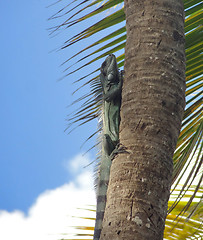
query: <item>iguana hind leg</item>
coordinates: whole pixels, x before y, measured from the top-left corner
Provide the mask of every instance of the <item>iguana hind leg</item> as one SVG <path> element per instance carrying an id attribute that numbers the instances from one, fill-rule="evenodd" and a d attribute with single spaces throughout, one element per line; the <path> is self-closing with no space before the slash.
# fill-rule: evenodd
<path id="1" fill-rule="evenodd" d="M 109 156 L 110 156 L 112 152 L 115 148 L 117 144 L 116 142 L 113 142 L 108 134 L 104 134 L 103 144 L 105 153 Z"/>

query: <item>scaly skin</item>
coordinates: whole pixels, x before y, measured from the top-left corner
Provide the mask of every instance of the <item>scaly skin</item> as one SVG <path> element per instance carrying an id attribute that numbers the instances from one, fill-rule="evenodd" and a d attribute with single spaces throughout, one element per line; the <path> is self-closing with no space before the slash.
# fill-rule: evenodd
<path id="1" fill-rule="evenodd" d="M 100 79 L 103 91 L 103 131 L 101 159 L 98 181 L 97 192 L 97 199 L 96 220 L 94 234 L 94 240 L 99 240 L 102 227 L 102 223 L 106 204 L 106 197 L 109 179 L 111 163 L 111 154 L 115 148 L 119 141 L 119 135 L 120 113 L 121 98 L 122 80 L 122 75 L 119 71 L 117 66 L 116 57 L 111 53 L 102 64 L 101 69 Z"/>

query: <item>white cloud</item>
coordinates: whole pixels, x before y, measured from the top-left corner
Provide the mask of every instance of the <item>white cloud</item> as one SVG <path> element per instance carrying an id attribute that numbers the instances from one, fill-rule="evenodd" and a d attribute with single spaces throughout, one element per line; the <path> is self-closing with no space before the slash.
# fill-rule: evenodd
<path id="1" fill-rule="evenodd" d="M 79 187 L 86 188 L 93 188 L 94 177 L 93 176 L 93 165 L 91 160 L 90 162 L 90 158 L 88 154 L 77 154 L 70 162 L 69 160 L 65 160 L 63 164 L 69 175 L 75 175 L 79 176 L 74 180 L 75 185 Z M 90 175 L 91 172 L 91 177 Z"/>
<path id="2" fill-rule="evenodd" d="M 48 190 L 41 194 L 30 208 L 27 217 L 22 211 L 15 211 L 10 213 L 0 209 L 0 239 L 7 240 L 19 239 L 20 240 L 55 240 L 63 238 L 66 239 L 73 236 L 71 235 L 65 235 L 77 232 L 72 226 L 79 226 L 86 225 L 93 226 L 95 222 L 78 218 L 76 216 L 94 217 L 95 213 L 94 212 L 82 210 L 77 208 L 89 208 L 88 205 L 95 205 L 96 202 L 95 197 L 95 193 L 93 187 L 92 172 L 85 168 L 82 173 L 78 174 L 74 181 L 52 190 Z M 80 154 L 76 158 L 79 163 L 87 161 L 87 157 L 83 158 Z M 80 165 L 78 164 L 75 168 L 76 173 Z"/>
<path id="3" fill-rule="evenodd" d="M 72 172 L 77 173 L 83 171 L 84 169 L 91 169 L 91 165 L 90 164 L 90 168 L 87 168 L 87 167 L 90 163 L 89 156 L 88 154 L 82 155 L 84 154 L 79 154 L 71 161 L 69 161 L 69 160 L 65 162 L 65 166 L 68 171 L 68 172 Z"/>

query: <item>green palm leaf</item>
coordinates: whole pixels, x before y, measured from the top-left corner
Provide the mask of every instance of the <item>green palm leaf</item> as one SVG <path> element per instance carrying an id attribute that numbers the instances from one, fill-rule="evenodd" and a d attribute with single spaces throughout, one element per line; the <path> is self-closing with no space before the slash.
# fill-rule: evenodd
<path id="1" fill-rule="evenodd" d="M 191 186 L 188 190 L 183 200 L 180 201 L 177 205 L 167 216 L 164 234 L 164 240 L 171 240 L 175 239 L 178 240 L 191 239 L 195 239 L 200 240 L 203 236 L 203 204 L 202 199 L 203 189 L 201 186 L 196 192 L 196 186 Z M 93 235 L 94 229 L 93 225 L 95 220 L 94 218 L 88 216 L 91 212 L 96 210 L 89 209 L 85 209 L 87 210 L 87 215 L 83 217 L 81 215 L 80 219 L 89 219 L 89 226 L 80 226 L 76 228 L 83 232 L 79 233 L 81 234 L 76 234 L 75 239 L 87 239 L 86 237 L 88 236 L 92 237 Z M 169 208 L 174 204 L 174 200 L 181 194 L 181 186 L 179 186 L 171 196 L 169 202 Z M 179 215 L 182 210 L 188 203 L 188 199 L 191 199 L 195 192 L 195 197 L 194 197 L 192 202 L 188 208 L 184 212 L 184 214 Z M 74 239 L 66 238 L 66 240 L 72 240 Z M 93 238 L 88 238 L 89 240 Z"/>

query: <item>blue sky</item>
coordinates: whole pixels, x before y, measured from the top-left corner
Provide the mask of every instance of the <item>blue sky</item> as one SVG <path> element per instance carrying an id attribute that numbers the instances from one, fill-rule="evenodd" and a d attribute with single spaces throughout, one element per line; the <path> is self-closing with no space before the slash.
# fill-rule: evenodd
<path id="1" fill-rule="evenodd" d="M 80 148 L 83 143 L 96 128 L 96 121 L 77 129 L 71 134 L 64 133 L 67 124 L 65 120 L 68 114 L 74 110 L 74 106 L 70 108 L 66 107 L 75 99 L 70 95 L 76 88 L 71 83 L 80 76 L 76 74 L 61 81 L 56 81 L 63 76 L 63 69 L 58 66 L 85 45 L 81 42 L 77 45 L 63 51 L 49 53 L 54 49 L 58 48 L 68 38 L 70 33 L 66 31 L 53 38 L 48 35 L 48 28 L 56 25 L 56 22 L 46 20 L 59 9 L 60 5 L 69 0 L 62 1 L 58 4 L 46 9 L 51 2 L 42 0 L 11 0 L 9 1 L 0 1 L 1 38 L 1 58 L 0 117 L 0 224 L 0 239 L 9 240 L 13 239 L 30 240 L 57 240 L 62 233 L 70 233 L 75 230 L 66 226 L 82 225 L 81 221 L 70 216 L 78 216 L 77 209 L 91 205 L 95 205 L 95 193 L 93 187 L 92 168 L 83 168 L 95 158 L 95 150 L 84 156 L 81 154 L 94 145 L 95 139 L 88 142 L 84 148 Z M 71 28 L 71 34 L 78 32 L 78 27 Z M 91 212 L 85 212 L 83 216 L 90 216 Z M 91 22 L 85 22 L 87 26 Z M 92 222 L 87 224 L 93 226 Z M 81 216 L 81 209 L 79 215 Z"/>
<path id="2" fill-rule="evenodd" d="M 70 171 L 66 171 L 65 166 L 67 161 L 73 159 L 79 152 L 83 152 L 93 145 L 93 141 L 90 141 L 81 151 L 80 147 L 85 140 L 96 126 L 96 122 L 76 130 L 71 134 L 64 133 L 67 124 L 65 120 L 68 113 L 72 112 L 73 108 L 66 108 L 73 100 L 71 94 L 75 88 L 69 81 L 71 79 L 65 79 L 61 81 L 56 81 L 63 76 L 62 69 L 58 66 L 76 50 L 72 48 L 65 51 L 49 53 L 54 49 L 60 46 L 65 39 L 67 32 L 53 38 L 49 37 L 47 29 L 56 23 L 46 20 L 61 7 L 57 5 L 50 8 L 46 8 L 50 2 L 39 0 L 20 0 L 18 1 L 0 1 L 0 8 L 1 30 L 1 73 L 0 106 L 1 111 L 0 126 L 1 130 L 0 139 L 0 160 L 1 164 L 0 171 L 0 209 L 11 212 L 17 209 L 27 213 L 28 209 L 35 201 L 39 194 L 48 189 L 54 189 L 72 180 L 76 176 Z M 94 153 L 90 153 L 90 159 L 94 158 Z"/>
<path id="3" fill-rule="evenodd" d="M 94 208 L 96 203 L 93 174 L 93 166 L 84 168 L 95 159 L 96 149 L 85 155 L 82 154 L 94 145 L 96 139 L 90 139 L 81 150 L 81 146 L 88 137 L 96 130 L 97 124 L 96 120 L 76 129 L 69 135 L 64 131 L 67 126 L 66 116 L 79 106 L 67 107 L 79 96 L 90 91 L 87 87 L 76 93 L 74 98 L 71 94 L 78 86 L 71 83 L 81 77 L 81 71 L 58 82 L 64 75 L 63 71 L 68 65 L 60 67 L 63 62 L 78 51 L 87 46 L 88 42 L 81 42 L 62 51 L 55 51 L 70 37 L 90 25 L 94 20 L 84 22 L 81 29 L 75 26 L 69 30 L 63 31 L 55 37 L 49 36 L 48 28 L 58 25 L 63 20 L 50 21 L 46 20 L 67 3 L 67 0 L 61 1 L 57 4 L 47 8 L 53 2 L 41 0 L 11 0 L 9 1 L 0 1 L 1 39 L 1 58 L 0 117 L 0 196 L 0 239 L 9 240 L 15 239 L 28 240 L 55 240 L 68 236 L 72 239 L 72 233 L 80 231 L 70 226 L 94 226 L 94 221 L 88 222 L 84 219 L 71 217 L 74 216 L 95 217 L 95 212 L 80 210 L 84 208 Z M 91 69 L 82 69 L 82 74 L 88 74 Z M 94 67 L 99 67 L 103 60 L 99 60 Z M 93 40 L 99 40 L 97 35 Z M 99 33 L 100 38 L 104 33 Z M 106 15 L 101 13 L 102 17 Z"/>

